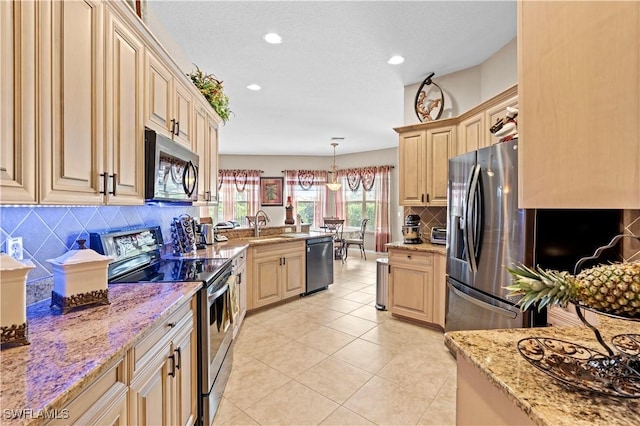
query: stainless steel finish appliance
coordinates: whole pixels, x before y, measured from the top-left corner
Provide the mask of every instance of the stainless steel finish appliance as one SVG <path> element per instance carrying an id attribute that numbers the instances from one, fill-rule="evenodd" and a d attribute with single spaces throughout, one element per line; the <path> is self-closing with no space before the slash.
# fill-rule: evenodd
<path id="1" fill-rule="evenodd" d="M 509 298 L 504 287 L 511 283 L 511 277 L 504 267 L 519 263 L 572 271 L 575 263 L 580 257 L 590 255 L 598 247 L 607 243 L 618 232 L 620 212 L 615 210 L 518 210 L 518 140 L 514 139 L 449 159 L 447 250 L 447 280 L 448 292 L 445 331 L 523 327 L 546 325 L 546 311 L 538 312 L 537 307 L 523 313 L 515 304 L 518 298 Z"/>
<path id="2" fill-rule="evenodd" d="M 447 234 L 447 230 L 446 228 L 438 227 L 431 228 L 430 242 L 433 244 L 442 244 L 442 245 L 446 244 Z"/>
<path id="3" fill-rule="evenodd" d="M 160 227 L 143 228 L 90 234 L 91 248 L 100 253 L 113 256 L 114 260 L 109 266 L 108 275 L 109 283 L 128 283 L 142 285 L 146 282 L 163 282 L 186 281 L 202 282 L 202 288 L 197 295 L 197 307 L 196 318 L 198 358 L 197 367 L 199 398 L 198 424 L 210 426 L 220 401 L 231 370 L 233 329 L 227 318 L 228 305 L 226 301 L 230 295 L 228 281 L 233 274 L 232 259 L 219 257 L 197 258 L 161 259 L 161 252 L 163 241 Z"/>
<path id="4" fill-rule="evenodd" d="M 306 239 L 306 287 L 304 296 L 321 290 L 327 289 L 328 285 L 332 284 L 334 279 L 333 274 L 333 252 L 333 236 L 329 235 L 315 238 Z"/>
<path id="5" fill-rule="evenodd" d="M 197 200 L 198 188 L 198 175 L 199 159 L 198 155 L 168 138 L 149 129 L 145 129 L 145 201 L 150 202 L 166 202 L 190 204 Z"/>

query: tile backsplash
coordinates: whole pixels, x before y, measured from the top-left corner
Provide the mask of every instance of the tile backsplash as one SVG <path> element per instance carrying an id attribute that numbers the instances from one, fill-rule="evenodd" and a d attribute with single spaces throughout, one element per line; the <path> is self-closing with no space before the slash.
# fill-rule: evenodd
<path id="1" fill-rule="evenodd" d="M 6 253 L 6 241 L 8 237 L 23 237 L 24 259 L 30 259 L 36 267 L 28 273 L 27 284 L 52 276 L 51 268 L 47 260 L 58 257 L 69 250 L 78 248 L 76 241 L 82 239 L 89 241 L 89 232 L 113 230 L 131 227 L 160 226 L 165 240 L 170 242 L 170 225 L 172 218 L 184 213 L 197 216 L 199 208 L 186 206 L 156 206 L 145 205 L 141 206 L 94 206 L 80 207 L 58 206 L 53 207 L 35 206 L 0 207 L 0 249 Z"/>
<path id="2" fill-rule="evenodd" d="M 447 227 L 447 207 L 405 207 L 401 225 L 405 225 L 405 217 L 410 214 L 415 214 L 419 215 L 421 220 L 420 227 L 420 231 L 423 241 L 430 241 L 431 228 L 436 227 Z"/>

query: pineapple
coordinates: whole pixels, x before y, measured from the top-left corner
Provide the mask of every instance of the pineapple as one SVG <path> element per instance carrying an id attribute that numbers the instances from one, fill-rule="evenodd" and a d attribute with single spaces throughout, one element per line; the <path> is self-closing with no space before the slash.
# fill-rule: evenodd
<path id="1" fill-rule="evenodd" d="M 510 291 L 509 296 L 523 295 L 518 303 L 523 311 L 537 302 L 539 310 L 548 305 L 557 304 L 564 307 L 569 302 L 577 302 L 594 309 L 612 314 L 633 318 L 640 317 L 640 261 L 627 263 L 601 264 L 589 269 L 584 270 L 575 276 L 563 271 L 545 270 L 538 267 L 533 269 L 522 265 L 511 268 L 506 268 L 514 278 L 513 284 L 505 288 Z"/>

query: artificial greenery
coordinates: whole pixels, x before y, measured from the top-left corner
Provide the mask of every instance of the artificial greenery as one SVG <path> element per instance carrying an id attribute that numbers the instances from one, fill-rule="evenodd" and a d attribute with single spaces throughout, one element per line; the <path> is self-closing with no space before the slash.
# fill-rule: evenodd
<path id="1" fill-rule="evenodd" d="M 225 123 L 228 121 L 232 112 L 229 106 L 229 99 L 223 90 L 223 82 L 217 79 L 211 74 L 206 74 L 196 66 L 196 71 L 187 75 L 220 117 Z"/>

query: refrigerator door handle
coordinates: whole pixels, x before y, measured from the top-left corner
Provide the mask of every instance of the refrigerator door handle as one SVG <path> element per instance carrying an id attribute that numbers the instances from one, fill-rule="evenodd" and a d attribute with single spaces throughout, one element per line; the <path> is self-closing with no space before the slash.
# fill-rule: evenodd
<path id="1" fill-rule="evenodd" d="M 465 300 L 482 308 L 513 319 L 517 318 L 517 313 L 482 301 L 468 295 L 459 290 L 454 286 L 451 283 L 447 282 L 447 285 L 452 292 L 456 295 Z"/>
<path id="2" fill-rule="evenodd" d="M 476 199 L 480 173 L 481 169 L 480 165 L 475 165 L 470 176 L 470 181 L 467 190 L 467 202 L 465 212 L 465 243 L 468 260 L 468 264 L 472 272 L 477 272 L 476 244 L 475 239 L 475 228 L 473 219 L 476 214 Z"/>

